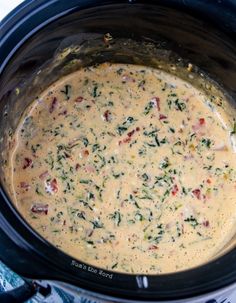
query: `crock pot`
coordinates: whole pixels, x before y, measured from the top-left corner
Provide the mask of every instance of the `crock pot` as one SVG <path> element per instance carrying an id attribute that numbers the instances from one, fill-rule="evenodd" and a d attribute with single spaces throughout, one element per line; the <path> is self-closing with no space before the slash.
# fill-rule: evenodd
<path id="1" fill-rule="evenodd" d="M 59 64 L 57 60 L 58 49 L 67 49 L 71 42 L 76 40 L 79 45 L 92 42 L 107 33 L 119 39 L 131 39 L 137 41 L 151 41 L 161 48 L 188 60 L 197 66 L 206 74 L 217 81 L 232 98 L 236 101 L 236 2 L 232 0 L 158 0 L 154 1 L 128 0 L 73 0 L 69 1 L 59 0 L 29 0 L 23 2 L 2 21 L 0 26 L 0 122 L 1 136 L 0 140 L 1 160 L 0 233 L 0 259 L 12 269 L 27 280 L 25 288 L 32 294 L 37 290 L 52 285 L 65 289 L 76 297 L 81 292 L 104 302 L 189 302 L 201 303 L 226 302 L 225 298 L 236 286 L 236 251 L 233 244 L 220 256 L 206 264 L 190 270 L 170 274 L 154 275 L 123 274 L 99 269 L 84 263 L 67 255 L 49 243 L 28 225 L 11 203 L 3 170 L 7 140 L 7 137 L 17 124 L 32 91 L 30 84 L 38 79 L 37 88 L 42 89 L 44 81 L 51 83 L 64 69 L 64 61 Z M 130 62 L 132 55 L 115 52 L 111 46 L 99 53 L 91 47 L 89 52 L 83 52 L 85 65 L 105 61 Z M 73 54 L 69 54 L 69 59 L 75 61 Z M 12 296 L 10 302 L 16 302 L 16 297 Z"/>

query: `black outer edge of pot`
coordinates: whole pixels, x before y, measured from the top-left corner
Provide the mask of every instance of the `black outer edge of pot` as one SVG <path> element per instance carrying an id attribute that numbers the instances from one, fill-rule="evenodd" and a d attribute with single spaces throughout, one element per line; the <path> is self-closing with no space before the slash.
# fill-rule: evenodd
<path id="1" fill-rule="evenodd" d="M 74 269 L 67 273 L 68 269 L 66 267 L 71 263 L 72 259 L 51 245 L 34 231 L 29 226 L 13 206 L 2 188 L 1 190 L 2 198 L 0 201 L 0 242 L 5 244 L 0 249 L 0 257 L 7 265 L 18 273 L 29 278 L 36 279 L 59 280 L 76 285 L 79 287 L 93 292 L 121 298 L 132 299 L 136 301 L 176 300 L 200 295 L 214 291 L 232 284 L 236 281 L 236 253 L 234 250 L 218 259 L 198 268 L 174 274 L 155 276 L 147 276 L 148 282 L 148 288 L 142 282 L 143 276 L 123 274 L 105 271 L 110 274 L 113 274 L 114 278 L 110 280 L 85 271 Z M 39 0 L 36 5 L 35 1 L 26 1 L 18 7 L 3 20 L 1 25 L 0 32 L 3 38 L 0 44 L 0 49 L 4 47 L 8 43 L 8 50 L 13 50 L 8 52 L 7 60 L 5 60 L 6 55 L 1 54 L 2 71 L 12 56 L 27 38 L 31 36 L 42 27 L 54 20 L 74 10 L 85 8 L 92 6 L 118 3 L 145 3 L 143 1 L 70 1 L 71 8 L 63 11 L 62 7 L 63 1 L 48 1 L 45 7 L 45 0 Z M 21 28 L 26 19 L 23 19 L 34 10 L 43 14 L 43 9 L 54 2 L 53 12 L 50 11 L 45 23 L 45 14 L 40 27 L 34 25 L 40 21 L 38 17 L 31 25 L 26 36 L 21 36 L 19 32 L 27 29 Z M 5 34 L 18 29 L 17 35 L 11 42 L 4 40 Z M 165 3 L 178 5 L 181 1 L 167 1 Z M 194 7 L 197 4 L 204 1 L 195 1 Z M 225 1 L 230 5 L 226 7 L 231 7 L 231 1 Z M 163 1 L 155 1 L 158 3 L 163 3 Z M 177 289 L 177 285 L 183 285 Z M 187 10 L 192 7 L 186 7 Z M 229 24 L 229 31 L 231 22 Z"/>
<path id="2" fill-rule="evenodd" d="M 4 48 L 0 53 L 0 75 L 9 60 L 24 41 L 41 28 L 58 18 L 68 13 L 73 10 L 88 8 L 92 6 L 97 6 L 113 4 L 128 4 L 133 5 L 141 3 L 142 4 L 155 4 L 153 3 L 161 4 L 165 3 L 166 6 L 170 6 L 178 8 L 181 6 L 182 10 L 196 15 L 200 14 L 201 18 L 209 21 L 216 26 L 221 27 L 230 35 L 235 37 L 236 31 L 236 18 L 235 20 L 236 2 L 233 0 L 222 0 L 217 2 L 209 0 L 128 0 L 70 0 L 69 4 L 71 8 L 66 11 L 62 9 L 64 0 L 52 0 L 48 1 L 42 0 L 26 0 L 18 6 L 7 15 L 0 23 L 0 49 L 4 43 Z M 47 19 L 39 26 L 35 26 L 39 20 L 38 18 L 31 20 L 31 22 L 28 26 L 28 31 L 29 35 L 22 37 L 21 32 L 16 29 L 22 25 L 24 21 L 30 16 L 32 12 L 41 12 L 39 11 L 53 4 L 53 10 L 47 11 Z M 11 41 L 5 39 L 11 34 Z M 227 22 L 223 27 L 224 21 L 227 17 Z M 12 35 L 12 31 L 16 31 L 14 35 Z M 13 45 L 18 45 L 17 49 Z M 6 51 L 3 50 L 7 47 Z"/>

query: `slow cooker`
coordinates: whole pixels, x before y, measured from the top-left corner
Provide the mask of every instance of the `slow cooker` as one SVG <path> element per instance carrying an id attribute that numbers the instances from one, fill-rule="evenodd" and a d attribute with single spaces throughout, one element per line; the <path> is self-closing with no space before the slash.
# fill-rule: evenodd
<path id="1" fill-rule="evenodd" d="M 0 127 L 1 131 L 0 146 L 1 193 L 0 200 L 0 257 L 3 262 L 25 279 L 25 285 L 15 291 L 0 295 L 0 302 L 22 302 L 37 292 L 50 292 L 50 284 L 64 289 L 75 297 L 82 293 L 101 302 L 188 302 L 203 303 L 226 302 L 225 298 L 236 286 L 236 252 L 233 239 L 226 249 L 218 257 L 203 265 L 196 268 L 176 273 L 156 275 L 145 275 L 125 274 L 107 271 L 89 265 L 72 258 L 49 243 L 28 225 L 15 208 L 10 200 L 3 169 L 7 151 L 8 138 L 14 130 L 22 113 L 31 100 L 33 95 L 63 75 L 81 66 L 108 61 L 134 63 L 136 59 L 145 64 L 151 63 L 150 56 L 146 50 L 150 42 L 156 45 L 157 49 L 170 54 L 170 60 L 179 57 L 187 60 L 195 65 L 205 74 L 210 76 L 231 96 L 232 100 L 236 100 L 236 0 L 158 0 L 154 1 L 144 0 L 27 0 L 10 13 L 0 24 Z M 103 37 L 107 33 L 122 43 L 101 43 Z M 129 48 L 125 41 L 136 41 Z"/>

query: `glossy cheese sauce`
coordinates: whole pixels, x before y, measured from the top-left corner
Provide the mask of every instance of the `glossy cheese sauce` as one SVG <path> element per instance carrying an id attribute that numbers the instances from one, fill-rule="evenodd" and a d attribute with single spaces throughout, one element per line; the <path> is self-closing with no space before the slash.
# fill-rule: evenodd
<path id="1" fill-rule="evenodd" d="M 41 94 L 26 111 L 14 136 L 16 144 L 11 155 L 11 178 L 15 204 L 23 216 L 43 237 L 68 254 L 82 261 L 98 267 L 121 272 L 154 274 L 173 272 L 193 267 L 208 261 L 217 254 L 235 232 L 236 208 L 236 156 L 231 145 L 230 136 L 236 129 L 228 129 L 222 117 L 206 95 L 181 79 L 159 70 L 141 66 L 105 63 L 94 67 L 85 68 L 67 76 L 54 84 Z"/>

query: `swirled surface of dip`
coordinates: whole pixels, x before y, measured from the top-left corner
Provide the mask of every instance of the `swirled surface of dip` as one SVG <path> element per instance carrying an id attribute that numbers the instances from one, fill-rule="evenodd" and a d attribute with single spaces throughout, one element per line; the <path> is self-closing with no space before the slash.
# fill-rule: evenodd
<path id="1" fill-rule="evenodd" d="M 230 134 L 219 113 L 207 105 L 208 100 L 204 93 L 183 80 L 162 71 L 141 66 L 118 64 L 102 64 L 95 67 L 85 68 L 67 76 L 54 84 L 41 94 L 28 108 L 15 134 L 16 145 L 11 155 L 12 173 L 11 177 L 15 204 L 27 221 L 45 238 L 59 248 L 77 259 L 99 267 L 122 272 L 155 274 L 173 272 L 193 267 L 208 261 L 221 249 L 232 235 L 235 228 L 236 200 L 236 156 L 230 143 Z"/>

